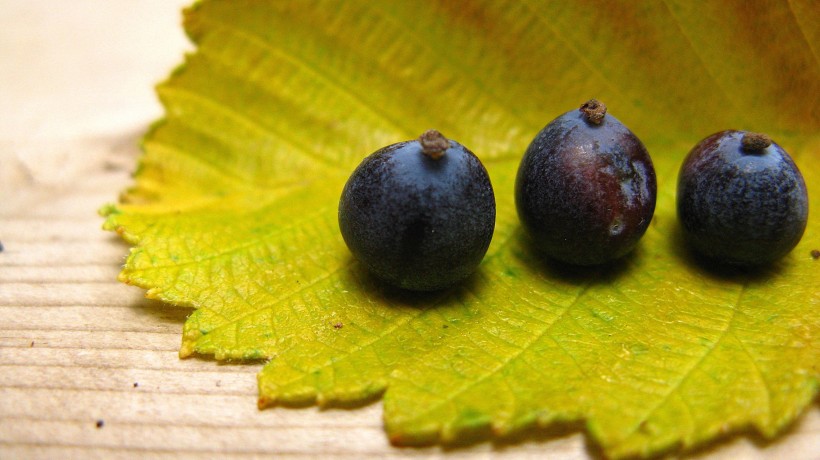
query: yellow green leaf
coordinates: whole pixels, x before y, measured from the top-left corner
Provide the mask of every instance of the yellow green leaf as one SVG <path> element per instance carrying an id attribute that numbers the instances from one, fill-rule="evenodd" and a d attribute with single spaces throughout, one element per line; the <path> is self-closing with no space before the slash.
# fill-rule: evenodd
<path id="1" fill-rule="evenodd" d="M 818 393 L 820 264 L 810 253 L 820 246 L 820 219 L 814 210 L 802 241 L 787 258 L 759 272 L 715 270 L 695 262 L 680 242 L 674 207 L 677 170 L 688 149 L 708 134 L 730 128 L 767 132 L 793 155 L 808 184 L 811 210 L 820 204 L 820 8 L 810 0 L 747 2 L 514 2 L 226 1 L 206 0 L 185 11 L 185 28 L 198 49 L 157 90 L 167 114 L 147 133 L 135 185 L 124 193 L 119 204 L 104 208 L 106 230 L 115 230 L 134 245 L 120 280 L 146 288 L 148 296 L 196 309 L 185 323 L 180 355 L 213 355 L 218 359 L 269 359 L 259 376 L 259 405 L 359 405 L 384 395 L 386 433 L 395 444 L 458 443 L 468 439 L 510 435 L 531 426 L 581 422 L 609 457 L 644 456 L 681 446 L 695 446 L 725 433 L 753 429 L 771 438 L 793 421 Z M 461 285 L 440 293 L 411 294 L 383 286 L 353 260 L 338 232 L 336 212 L 343 183 L 363 157 L 385 145 L 413 138 L 432 127 L 472 149 L 486 165 L 495 189 L 498 214 L 493 244 L 477 273 Z M 659 195 L 654 221 L 634 254 L 611 266 L 581 269 L 553 264 L 532 251 L 518 224 L 512 190 L 518 162 L 531 139 L 547 121 L 595 96 L 646 143 L 658 171 Z"/>

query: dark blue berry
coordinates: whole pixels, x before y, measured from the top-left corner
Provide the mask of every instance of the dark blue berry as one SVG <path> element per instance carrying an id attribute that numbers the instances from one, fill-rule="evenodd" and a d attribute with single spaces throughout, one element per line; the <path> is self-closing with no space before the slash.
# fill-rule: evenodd
<path id="1" fill-rule="evenodd" d="M 733 130 L 727 130 L 712 135 L 699 142 L 688 154 L 679 173 L 677 195 L 677 211 L 686 241 L 694 249 L 703 256 L 723 263 L 752 266 L 771 263 L 791 251 L 800 240 L 807 224 L 808 212 L 807 190 L 801 174 L 789 155 L 765 135 Z"/>
<path id="2" fill-rule="evenodd" d="M 340 200 L 338 217 L 342 236 L 353 255 L 372 273 L 391 284 L 405 289 L 429 291 L 445 288 L 469 276 L 480 263 L 490 244 L 495 224 L 495 199 L 487 171 L 475 155 L 457 142 L 448 140 L 437 131 L 431 130 L 424 133 L 419 139 L 390 145 L 365 158 L 346 183 Z"/>
<path id="3" fill-rule="evenodd" d="M 606 112 L 606 107 L 595 99 L 577 109 L 561 115 L 543 128 L 529 146 L 519 167 L 515 188 L 517 212 L 524 228 L 539 248 L 555 259 L 575 265 L 596 265 L 616 259 L 631 251 L 645 232 L 651 220 L 655 207 L 657 186 L 653 164 L 644 145 L 628 128 Z"/>

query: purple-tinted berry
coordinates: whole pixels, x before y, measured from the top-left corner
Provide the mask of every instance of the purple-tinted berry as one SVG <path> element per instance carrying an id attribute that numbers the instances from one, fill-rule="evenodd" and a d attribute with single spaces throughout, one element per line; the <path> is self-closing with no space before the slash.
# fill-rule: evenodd
<path id="1" fill-rule="evenodd" d="M 475 155 L 457 142 L 448 140 L 437 131 L 432 130 L 424 133 L 419 139 L 390 145 L 365 158 L 346 183 L 340 200 L 338 216 L 342 236 L 353 255 L 372 273 L 391 284 L 406 289 L 427 291 L 445 288 L 469 276 L 477 267 L 488 249 L 495 225 L 495 199 L 487 171 Z"/>
<path id="2" fill-rule="evenodd" d="M 807 225 L 808 211 L 807 190 L 801 174 L 791 158 L 781 147 L 764 135 L 733 130 L 727 130 L 711 135 L 700 142 L 687 154 L 679 174 L 677 193 L 677 213 L 687 243 L 701 255 L 728 264 L 749 266 L 767 264 L 781 258 L 793 249 L 800 240 Z"/>
<path id="3" fill-rule="evenodd" d="M 645 232 L 651 220 L 655 207 L 657 186 L 653 165 L 645 146 L 628 128 L 606 112 L 606 106 L 592 99 L 580 108 L 561 115 L 543 128 L 529 146 L 519 167 L 515 188 L 516 207 L 523 226 L 539 248 L 553 258 L 575 265 L 596 265 L 616 259 L 631 251 Z"/>

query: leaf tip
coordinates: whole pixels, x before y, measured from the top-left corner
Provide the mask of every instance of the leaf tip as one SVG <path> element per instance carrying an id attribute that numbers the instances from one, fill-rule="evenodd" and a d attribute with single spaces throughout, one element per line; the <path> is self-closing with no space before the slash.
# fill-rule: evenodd
<path id="1" fill-rule="evenodd" d="M 156 300 L 161 300 L 161 292 L 159 289 L 155 288 L 149 288 L 145 293 L 145 297 L 149 299 Z"/>
<path id="2" fill-rule="evenodd" d="M 114 215 L 120 214 L 121 212 L 115 204 L 111 203 L 107 203 L 101 207 L 97 211 L 100 216 L 108 218 Z"/>
<path id="3" fill-rule="evenodd" d="M 385 419 L 386 425 L 386 430 L 389 441 L 393 446 L 427 446 L 439 443 L 446 443 L 442 435 L 442 431 L 440 426 L 436 424 L 430 425 L 421 429 L 403 430 L 399 430 L 389 424 L 389 420 Z"/>
<path id="4" fill-rule="evenodd" d="M 184 359 L 192 356 L 195 352 L 195 347 L 193 343 L 184 339 L 179 350 L 178 355 L 180 359 Z"/>
<path id="5" fill-rule="evenodd" d="M 203 6 L 203 0 L 198 0 L 188 7 L 187 7 L 182 10 L 183 21 L 183 26 L 190 40 L 196 44 L 200 41 L 203 33 L 202 28 L 203 27 L 197 13 Z"/>
<path id="6" fill-rule="evenodd" d="M 261 396 L 258 398 L 257 405 L 258 409 L 261 410 L 270 407 L 274 406 L 276 403 L 276 399 L 265 396 Z"/>
<path id="7" fill-rule="evenodd" d="M 502 437 L 506 436 L 510 433 L 512 428 L 510 424 L 504 421 L 493 421 L 490 425 L 490 429 L 494 437 Z"/>
<path id="8" fill-rule="evenodd" d="M 115 204 L 107 203 L 97 210 L 98 215 L 104 218 L 102 229 L 105 231 L 114 231 L 123 238 L 125 235 L 125 230 L 123 226 L 118 223 L 118 218 L 122 212 Z"/>
<path id="9" fill-rule="evenodd" d="M 388 437 L 390 444 L 397 447 L 411 445 L 406 441 L 406 437 L 399 433 L 388 433 Z"/>
<path id="10" fill-rule="evenodd" d="M 126 271 L 125 269 L 118 274 L 117 279 L 120 282 L 127 285 L 131 285 L 133 284 L 129 276 Z"/>

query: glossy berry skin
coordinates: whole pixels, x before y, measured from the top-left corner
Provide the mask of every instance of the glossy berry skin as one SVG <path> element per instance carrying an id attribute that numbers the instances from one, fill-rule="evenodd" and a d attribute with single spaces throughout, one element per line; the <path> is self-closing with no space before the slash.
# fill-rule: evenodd
<path id="1" fill-rule="evenodd" d="M 791 158 L 781 147 L 769 140 L 770 145 L 761 144 L 753 148 L 744 147 L 744 137 L 749 133 L 733 130 L 727 130 L 712 135 L 699 142 L 688 154 L 679 173 L 677 193 L 677 213 L 686 241 L 694 250 L 710 259 L 734 265 L 749 266 L 768 264 L 782 257 L 793 249 L 801 238 L 806 227 L 808 215 L 808 200 L 806 187 L 801 174 Z"/>
<path id="2" fill-rule="evenodd" d="M 586 110 L 590 104 L 596 106 L 599 102 L 592 100 L 577 110 L 570 111 L 558 117 L 543 128 L 529 146 L 520 164 L 515 186 L 515 197 L 518 214 L 523 226 L 538 248 L 553 258 L 574 265 L 597 265 L 616 259 L 631 251 L 645 232 L 651 220 L 655 207 L 657 186 L 653 164 L 645 147 L 631 131 L 611 115 L 602 115 L 599 124 L 590 118 Z"/>
<path id="3" fill-rule="evenodd" d="M 475 155 L 459 143 L 447 140 L 436 131 L 428 131 L 420 139 L 394 144 L 381 149 L 364 159 L 346 183 L 340 200 L 338 216 L 342 236 L 353 255 L 373 274 L 393 285 L 409 290 L 430 291 L 448 287 L 469 276 L 477 267 L 488 249 L 495 225 L 495 198 L 487 171 Z M 422 140 L 425 136 L 441 143 L 443 150 L 431 154 L 425 153 Z"/>

